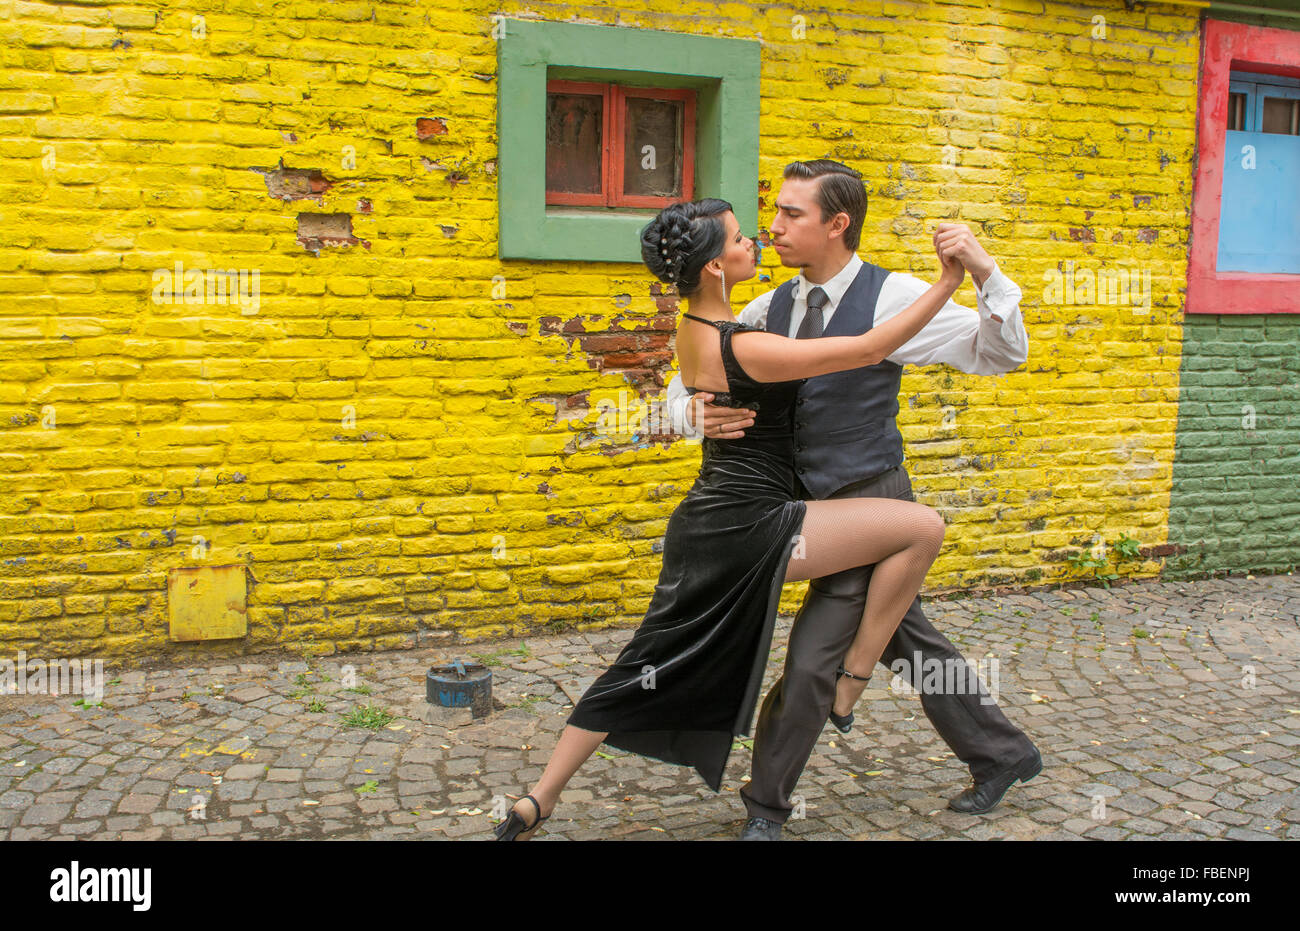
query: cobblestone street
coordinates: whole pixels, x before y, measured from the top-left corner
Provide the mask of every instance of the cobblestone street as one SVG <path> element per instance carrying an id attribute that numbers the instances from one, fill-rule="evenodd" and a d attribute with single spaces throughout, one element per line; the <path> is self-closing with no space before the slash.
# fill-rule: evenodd
<path id="1" fill-rule="evenodd" d="M 1296 746 L 1300 711 L 1300 579 L 1279 577 L 1155 583 L 926 601 L 927 615 L 983 672 L 996 659 L 998 703 L 1040 746 L 1043 774 L 1012 789 L 989 816 L 962 816 L 944 807 L 970 781 L 966 770 L 934 733 L 915 694 L 878 674 L 856 709 L 857 727 L 845 737 L 827 725 L 798 787 L 805 815 L 786 822 L 786 839 L 1300 838 L 1300 768 Z M 632 634 L 625 629 L 291 662 L 270 654 L 199 668 L 106 669 L 102 706 L 79 704 L 80 695 L 10 695 L 0 698 L 0 829 L 7 839 L 320 838 L 490 839 L 494 799 L 526 793 L 541 771 L 573 702 Z M 603 747 L 576 776 L 537 839 L 732 839 L 746 818 L 737 790 L 747 777 L 751 752 L 743 743 L 733 752 L 723 793 L 713 794 L 693 771 Z M 494 667 L 494 712 L 484 721 L 430 707 L 425 700 L 424 675 L 430 664 L 478 655 Z M 764 693 L 781 671 L 791 618 L 779 618 Z M 343 717 L 369 706 L 396 716 L 375 728 L 349 725 Z M 344 687 L 347 663 L 355 665 L 355 691 Z"/>

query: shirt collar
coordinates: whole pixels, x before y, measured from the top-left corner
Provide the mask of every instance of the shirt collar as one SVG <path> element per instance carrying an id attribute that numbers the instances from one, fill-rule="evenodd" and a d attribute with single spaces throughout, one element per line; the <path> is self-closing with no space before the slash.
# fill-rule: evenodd
<path id="1" fill-rule="evenodd" d="M 864 263 L 855 252 L 850 257 L 845 266 L 828 281 L 820 285 L 827 295 L 829 308 L 833 310 L 837 307 L 840 300 L 859 272 Z M 793 297 L 797 298 L 802 293 L 805 286 L 810 287 L 801 272 L 795 276 Z"/>

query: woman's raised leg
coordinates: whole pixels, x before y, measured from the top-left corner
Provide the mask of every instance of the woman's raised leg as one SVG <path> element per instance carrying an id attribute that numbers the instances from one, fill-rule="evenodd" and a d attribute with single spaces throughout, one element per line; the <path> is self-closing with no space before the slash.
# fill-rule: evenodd
<path id="1" fill-rule="evenodd" d="M 945 527 L 942 517 L 930 507 L 913 502 L 879 497 L 808 501 L 801 535 L 787 568 L 786 582 L 817 578 L 854 567 L 874 564 L 863 616 L 858 632 L 844 659 L 845 670 L 864 679 L 870 676 L 887 643 L 918 593 L 928 571 L 941 549 Z M 833 712 L 847 716 L 865 688 L 865 682 L 845 676 L 838 679 Z"/>

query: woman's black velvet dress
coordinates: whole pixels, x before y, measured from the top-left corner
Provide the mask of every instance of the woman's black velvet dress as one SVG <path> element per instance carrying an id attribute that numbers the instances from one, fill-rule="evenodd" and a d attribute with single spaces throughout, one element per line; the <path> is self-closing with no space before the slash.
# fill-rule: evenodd
<path id="1" fill-rule="evenodd" d="M 644 620 L 615 661 L 584 693 L 566 723 L 592 731 L 609 731 L 604 743 L 666 762 L 693 766 L 713 790 L 718 792 L 735 735 L 749 735 L 766 663 L 786 566 L 806 512 L 805 502 L 796 498 L 793 453 L 793 411 L 800 380 L 762 384 L 749 377 L 737 363 L 730 344 L 735 331 L 756 329 L 734 321 L 710 321 L 688 315 L 718 328 L 728 393 L 716 393 L 714 404 L 755 410 L 755 422 L 739 440 L 703 439 L 701 468 L 694 484 L 669 519 L 664 540 L 662 569 Z"/>

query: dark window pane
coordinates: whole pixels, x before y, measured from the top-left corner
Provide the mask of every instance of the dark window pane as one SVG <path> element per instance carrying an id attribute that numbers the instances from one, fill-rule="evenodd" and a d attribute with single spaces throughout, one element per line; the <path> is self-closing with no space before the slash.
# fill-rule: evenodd
<path id="1" fill-rule="evenodd" d="M 681 197 L 681 156 L 680 149 L 684 107 L 683 102 L 674 100 L 663 101 L 639 97 L 628 97 L 625 117 L 624 194 L 663 197 Z"/>
<path id="2" fill-rule="evenodd" d="M 1245 110 L 1247 99 L 1247 95 L 1243 93 L 1230 93 L 1227 130 L 1245 131 Z"/>
<path id="3" fill-rule="evenodd" d="M 567 94 L 548 94 L 546 133 L 546 186 L 549 191 L 598 194 L 602 192 L 602 116 L 603 98 L 599 96 Z"/>
<path id="4" fill-rule="evenodd" d="M 1292 135 L 1298 134 L 1297 119 L 1297 107 L 1300 101 L 1287 98 L 1265 96 L 1263 104 L 1262 132 Z"/>

